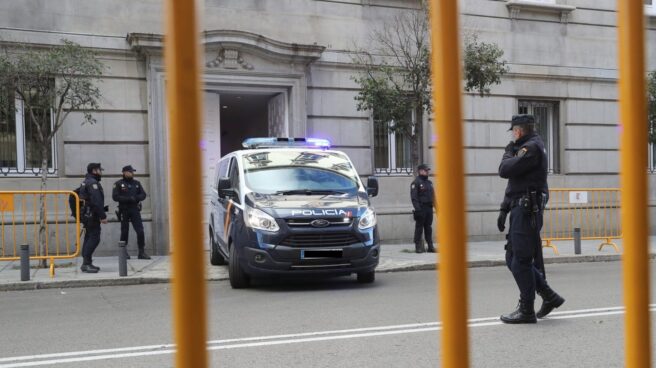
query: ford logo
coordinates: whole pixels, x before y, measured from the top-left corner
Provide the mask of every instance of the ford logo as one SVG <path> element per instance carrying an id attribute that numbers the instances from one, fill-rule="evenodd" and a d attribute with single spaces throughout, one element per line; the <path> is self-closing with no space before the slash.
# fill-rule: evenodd
<path id="1" fill-rule="evenodd" d="M 330 224 L 331 223 L 327 220 L 323 219 L 316 219 L 311 222 L 310 225 L 317 228 L 324 228 L 329 226 Z"/>

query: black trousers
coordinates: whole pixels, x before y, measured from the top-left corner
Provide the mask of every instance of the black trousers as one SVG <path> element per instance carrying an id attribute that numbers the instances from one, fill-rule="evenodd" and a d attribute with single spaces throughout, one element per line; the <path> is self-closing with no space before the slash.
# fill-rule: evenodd
<path id="1" fill-rule="evenodd" d="M 93 218 L 85 227 L 85 233 L 82 251 L 83 260 L 83 264 L 87 264 L 87 265 L 92 263 L 92 256 L 95 250 L 98 246 L 100 242 L 101 229 L 101 225 L 99 221 Z"/>
<path id="2" fill-rule="evenodd" d="M 433 212 L 433 207 L 431 206 L 429 207 L 423 207 L 419 210 L 415 210 L 414 216 L 415 222 L 414 243 L 417 244 L 421 241 L 422 232 L 423 232 L 426 242 L 429 246 L 433 246 L 432 234 Z"/>
<path id="3" fill-rule="evenodd" d="M 535 298 L 535 293 L 544 290 L 547 286 L 542 255 L 542 244 L 540 233 L 543 222 L 542 212 L 535 214 L 535 227 L 531 223 L 531 216 L 525 213 L 521 206 L 517 206 L 511 209 L 510 216 L 510 226 L 508 236 L 508 243 L 506 247 L 506 264 L 512 273 L 520 291 L 520 298 L 524 301 L 533 301 Z"/>
<path id="4" fill-rule="evenodd" d="M 131 222 L 133 227 L 137 235 L 137 242 L 139 250 L 143 250 L 145 246 L 145 240 L 143 224 L 140 212 L 135 206 L 134 208 L 121 209 L 122 220 L 121 221 L 121 231 L 120 240 L 126 242 L 127 245 L 128 240 L 129 226 Z"/>

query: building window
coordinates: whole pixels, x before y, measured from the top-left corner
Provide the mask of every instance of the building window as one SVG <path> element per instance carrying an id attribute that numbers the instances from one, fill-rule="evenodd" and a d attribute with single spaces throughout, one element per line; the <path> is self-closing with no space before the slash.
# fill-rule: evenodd
<path id="1" fill-rule="evenodd" d="M 410 175 L 413 173 L 412 162 L 412 145 L 409 137 L 394 129 L 394 121 L 384 124 L 374 124 L 374 165 L 376 173 L 384 173 L 392 175 Z M 416 114 L 412 113 L 411 116 L 413 123 L 416 118 Z"/>
<path id="2" fill-rule="evenodd" d="M 548 101 L 538 101 L 520 100 L 518 108 L 519 114 L 530 114 L 535 117 L 537 133 L 542 137 L 547 151 L 549 173 L 560 173 L 559 159 L 558 108 L 558 102 Z"/>
<path id="3" fill-rule="evenodd" d="M 9 96 L 8 101 L 14 101 L 14 105 L 7 108 L 0 109 L 0 175 L 20 175 L 25 174 L 38 175 L 41 167 L 41 156 L 37 130 L 28 111 L 25 111 L 22 99 Z M 50 154 L 48 158 L 48 172 L 53 175 L 56 171 L 55 148 L 52 143 L 56 138 L 47 143 Z M 48 127 L 49 133 L 53 127 L 53 116 L 50 110 L 34 111 L 35 116 L 42 117 L 45 113 L 52 123 Z"/>

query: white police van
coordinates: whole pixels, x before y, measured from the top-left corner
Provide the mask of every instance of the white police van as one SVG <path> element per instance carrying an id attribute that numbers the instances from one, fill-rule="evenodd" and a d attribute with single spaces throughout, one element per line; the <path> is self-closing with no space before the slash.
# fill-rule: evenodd
<path id="1" fill-rule="evenodd" d="M 365 188 L 348 155 L 331 149 L 327 140 L 307 138 L 251 138 L 243 142 L 244 149 L 225 156 L 217 163 L 211 196 L 209 232 L 212 265 L 229 264 L 229 277 L 232 288 L 248 287 L 252 278 L 299 276 L 343 276 L 355 273 L 359 282 L 370 283 L 374 281 L 380 253 L 376 214 L 368 199 L 378 194 L 378 182 L 371 176 Z"/>

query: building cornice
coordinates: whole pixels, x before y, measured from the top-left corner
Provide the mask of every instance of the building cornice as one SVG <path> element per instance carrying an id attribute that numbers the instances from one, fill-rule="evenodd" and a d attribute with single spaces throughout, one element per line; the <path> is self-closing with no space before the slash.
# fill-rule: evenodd
<path id="1" fill-rule="evenodd" d="M 310 45 L 306 44 L 290 43 L 268 38 L 258 34 L 248 32 L 233 30 L 212 30 L 210 31 L 204 31 L 201 35 L 201 41 L 206 50 L 218 49 L 220 50 L 229 49 L 249 50 L 265 57 L 283 60 L 293 62 L 308 63 L 319 59 L 326 48 L 315 44 Z M 148 54 L 161 54 L 164 46 L 164 36 L 160 34 L 134 33 L 127 34 L 127 42 L 131 49 Z"/>

